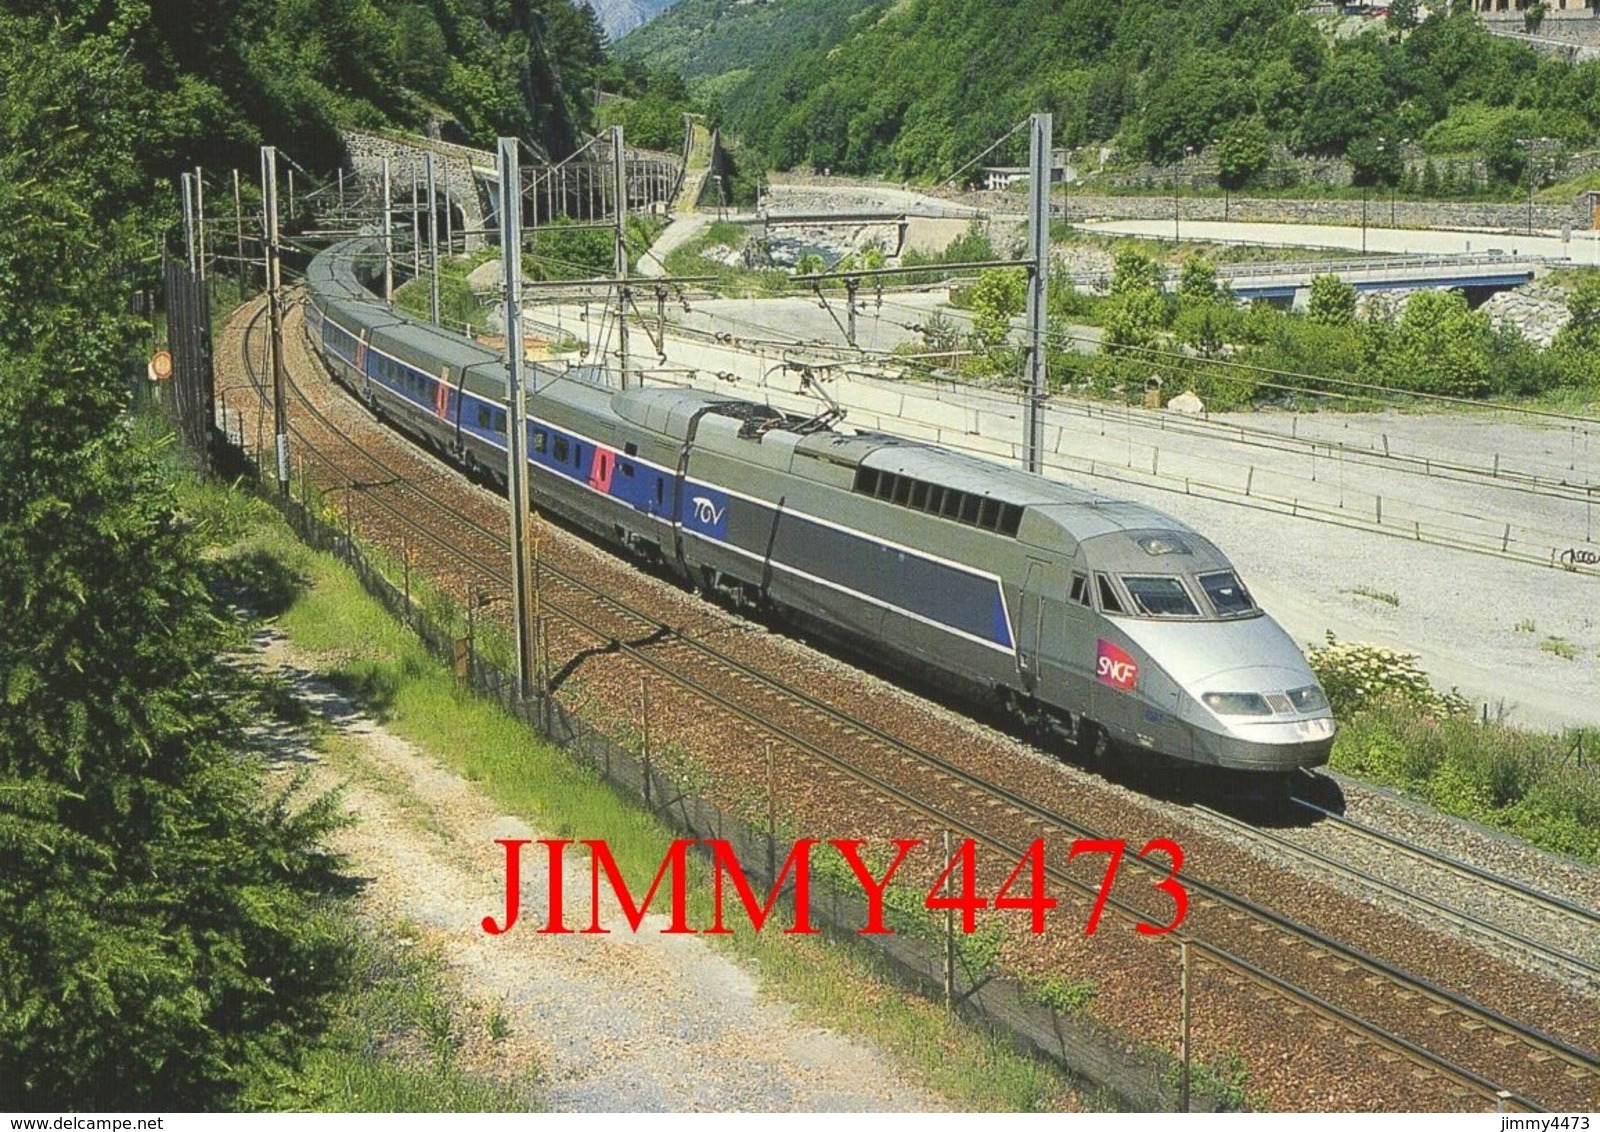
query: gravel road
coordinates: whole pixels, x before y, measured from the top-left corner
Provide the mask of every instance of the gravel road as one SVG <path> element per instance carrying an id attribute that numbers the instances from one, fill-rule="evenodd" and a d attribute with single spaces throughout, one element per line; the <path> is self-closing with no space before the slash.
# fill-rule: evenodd
<path id="1" fill-rule="evenodd" d="M 539 1108 L 551 1111 L 928 1111 L 946 1106 L 875 1049 L 803 1021 L 791 1007 L 766 993 L 750 973 L 696 938 L 661 935 L 666 919 L 651 914 L 638 934 L 544 936 L 532 931 L 547 911 L 548 876 L 536 854 L 524 853 L 524 921 L 505 936 L 491 937 L 478 924 L 485 914 L 503 915 L 503 852 L 494 839 L 551 836 L 499 811 L 479 790 L 415 745 L 393 735 L 312 674 L 319 662 L 274 632 L 258 637 L 262 663 L 282 673 L 301 699 L 352 742 L 333 758 L 301 747 L 278 766 L 310 766 L 317 791 L 344 785 L 346 806 L 358 820 L 335 839 L 353 874 L 365 880 L 360 909 L 384 930 L 402 921 L 419 927 L 423 943 L 436 944 L 459 983 L 461 1009 L 472 1016 L 491 1003 L 510 1021 L 510 1037 L 496 1044 L 469 1034 L 466 1064 L 531 1094 Z M 587 858 L 569 855 L 564 882 L 569 924 L 587 917 Z M 612 907 L 602 917 L 614 923 L 621 914 Z"/>

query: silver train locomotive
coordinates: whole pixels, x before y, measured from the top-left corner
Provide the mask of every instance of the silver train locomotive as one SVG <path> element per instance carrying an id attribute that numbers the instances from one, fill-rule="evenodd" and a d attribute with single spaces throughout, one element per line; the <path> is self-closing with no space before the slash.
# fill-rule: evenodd
<path id="1" fill-rule="evenodd" d="M 1031 725 L 1061 734 L 1101 760 L 1128 746 L 1199 764 L 1257 772 L 1285 772 L 1326 762 L 1336 729 L 1326 698 L 1296 644 L 1258 606 L 1223 553 L 1193 529 L 1157 511 L 958 453 L 885 435 L 836 430 L 828 414 L 807 418 L 715 392 L 666 387 L 620 391 L 580 374 L 533 367 L 527 400 L 530 483 L 536 503 L 608 543 L 738 604 L 766 608 L 897 669 L 998 702 Z M 376 241 L 357 238 L 323 251 L 308 268 L 307 334 L 336 377 L 380 413 L 460 464 L 502 478 L 506 457 L 506 373 L 497 352 L 396 315 L 363 286 L 375 274 Z"/>

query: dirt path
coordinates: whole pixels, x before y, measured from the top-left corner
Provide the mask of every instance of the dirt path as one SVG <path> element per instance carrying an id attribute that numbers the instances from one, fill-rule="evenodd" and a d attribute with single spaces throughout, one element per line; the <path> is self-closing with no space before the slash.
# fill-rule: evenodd
<path id="1" fill-rule="evenodd" d="M 534 934 L 532 919 L 542 920 L 548 879 L 538 854 L 524 854 L 523 923 L 506 935 L 491 938 L 479 926 L 484 914 L 503 915 L 503 852 L 493 839 L 548 836 L 499 811 L 480 791 L 410 743 L 394 736 L 313 675 L 315 661 L 271 630 L 260 636 L 262 662 L 288 679 L 297 694 L 335 732 L 326 754 L 303 749 L 285 753 L 283 765 L 308 765 L 318 791 L 344 784 L 347 807 L 358 820 L 336 838 L 353 874 L 365 881 L 360 910 L 382 925 L 411 924 L 444 955 L 468 1000 L 497 1007 L 511 1034 L 496 1046 L 498 1069 L 537 1075 L 530 1092 L 551 1111 L 848 1111 L 941 1109 L 944 1105 L 873 1049 L 802 1021 L 788 1005 L 771 1000 L 747 972 L 694 937 L 660 935 L 666 918 L 649 915 L 640 934 L 546 936 Z M 579 856 L 566 869 L 567 921 L 578 924 L 587 914 L 587 861 Z"/>

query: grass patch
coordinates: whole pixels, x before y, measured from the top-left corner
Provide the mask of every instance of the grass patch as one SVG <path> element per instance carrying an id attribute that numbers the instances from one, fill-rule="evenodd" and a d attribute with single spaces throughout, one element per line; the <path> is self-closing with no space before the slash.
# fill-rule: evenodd
<path id="1" fill-rule="evenodd" d="M 1561 637 L 1549 636 L 1540 642 L 1538 646 L 1541 651 L 1548 653 L 1569 661 L 1575 660 L 1578 656 L 1580 651 L 1577 645 Z"/>
<path id="2" fill-rule="evenodd" d="M 400 923 L 393 938 L 381 937 L 368 926 L 351 927 L 355 979 L 329 1030 L 307 1056 L 297 1076 L 263 1081 L 246 1099 L 246 1106 L 256 1110 L 342 1112 L 440 1112 L 525 1111 L 534 1099 L 465 1069 L 462 1054 L 477 1029 L 485 1040 L 496 1045 L 506 1037 L 504 1015 L 497 1010 L 465 1009 L 440 954 L 422 943 L 414 928 Z"/>
<path id="3" fill-rule="evenodd" d="M 1098 992 L 1094 981 L 1052 976 L 1035 990 L 1038 1001 L 1062 1014 L 1071 1015 L 1084 1011 Z"/>
<path id="4" fill-rule="evenodd" d="M 1329 764 L 1336 770 L 1397 789 L 1446 811 L 1519 836 L 1539 846 L 1600 864 L 1600 731 L 1576 730 L 1553 736 L 1518 729 L 1499 722 L 1482 723 L 1470 717 L 1431 718 L 1402 703 L 1372 707 L 1343 720 Z"/>
<path id="5" fill-rule="evenodd" d="M 1365 597 L 1392 607 L 1400 607 L 1400 598 L 1392 592 L 1380 591 L 1364 586 L 1353 587 L 1339 592 Z"/>
<path id="6" fill-rule="evenodd" d="M 1217 1104 L 1219 1111 L 1228 1112 L 1259 1110 L 1265 1107 L 1260 1098 L 1249 1092 L 1247 1087 L 1250 1077 L 1249 1069 L 1244 1057 L 1236 1052 L 1229 1052 L 1218 1062 L 1192 1061 L 1190 1067 L 1191 1094 L 1209 1097 Z M 1168 1075 L 1169 1081 L 1176 1086 L 1181 1076 L 1181 1066 L 1175 1065 Z"/>
<path id="7" fill-rule="evenodd" d="M 706 253 L 717 247 L 742 249 L 751 237 L 743 226 L 729 221 L 715 221 L 701 234 L 669 253 L 663 263 L 669 275 L 678 276 L 711 276 L 716 281 L 706 285 L 720 295 L 731 297 L 769 297 L 787 292 L 789 288 L 788 274 L 780 270 L 753 270 L 740 266 L 733 266 L 720 259 L 709 258 Z"/>
<path id="8" fill-rule="evenodd" d="M 505 812 L 519 815 L 548 836 L 605 839 L 623 873 L 638 890 L 660 865 L 674 834 L 652 816 L 621 798 L 589 770 L 543 743 L 496 707 L 464 692 L 410 631 L 394 621 L 363 590 L 354 575 L 329 556 L 305 548 L 279 520 L 263 518 L 229 550 L 231 555 L 268 555 L 304 584 L 278 620 L 300 648 L 319 654 L 321 673 L 383 718 L 388 727 L 475 783 Z M 958 1107 L 979 1110 L 1046 1110 L 1061 1107 L 1072 1094 L 1064 1076 L 1043 1063 L 1015 1055 L 998 1036 L 966 1026 L 943 1009 L 897 988 L 877 958 L 864 949 L 810 937 L 755 932 L 746 928 L 713 940 L 745 960 L 808 1020 L 871 1039 L 904 1062 Z M 691 856 L 690 923 L 711 923 L 709 870 Z M 316 1093 L 318 1107 L 362 1107 L 363 1091 Z M 474 1107 L 481 1102 L 474 1093 L 453 1098 L 441 1093 L 423 1107 Z M 378 1069 L 356 1073 L 375 1088 L 384 1084 Z M 406 1108 L 403 1098 L 377 1106 Z"/>

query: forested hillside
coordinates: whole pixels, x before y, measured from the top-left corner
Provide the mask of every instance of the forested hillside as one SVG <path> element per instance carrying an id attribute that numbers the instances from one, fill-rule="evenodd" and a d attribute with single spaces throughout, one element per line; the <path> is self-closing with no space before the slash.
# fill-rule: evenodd
<path id="1" fill-rule="evenodd" d="M 1397 4 L 1389 21 L 1367 20 L 1364 33 L 1332 35 L 1330 19 L 1299 15 L 1293 0 L 1150 0 L 1113 6 L 1090 0 L 911 0 L 891 6 L 836 46 L 786 47 L 720 91 L 724 121 L 780 167 L 803 165 L 903 177 L 938 177 L 971 160 L 1031 111 L 1052 111 L 1058 145 L 1113 142 L 1132 155 L 1166 162 L 1219 141 L 1231 149 L 1243 181 L 1274 141 L 1299 154 L 1349 155 L 1369 168 L 1396 160 L 1393 142 L 1407 138 L 1435 149 L 1497 147 L 1514 166 L 1516 138 L 1547 136 L 1574 146 L 1592 141 L 1600 127 L 1600 62 L 1571 67 L 1489 34 L 1467 14 L 1415 23 L 1415 7 Z M 991 160 L 1022 161 L 1025 135 Z"/>
<path id="2" fill-rule="evenodd" d="M 417 122 L 436 105 L 482 139 L 509 130 L 547 139 L 572 128 L 559 97 L 604 61 L 591 18 L 563 1 L 390 3 L 361 0 L 0 1 L 0 1110 L 206 1110 L 236 1106 L 249 1086 L 268 1096 L 324 1025 L 350 968 L 344 933 L 328 911 L 330 862 L 320 844 L 333 810 L 263 786 L 259 764 L 241 754 L 256 687 L 218 657 L 242 638 L 222 601 L 224 569 L 200 554 L 200 533 L 226 517 L 180 513 L 158 467 L 163 451 L 139 439 L 126 412 L 152 332 L 130 300 L 154 281 L 176 209 L 173 174 L 194 166 L 255 168 L 257 143 L 276 142 L 308 170 L 331 168 L 338 123 Z"/>
<path id="3" fill-rule="evenodd" d="M 257 144 L 279 144 L 307 168 L 331 168 L 339 123 L 421 125 L 433 114 L 457 120 L 474 140 L 490 145 L 497 134 L 516 134 L 561 152 L 571 147 L 577 123 L 586 117 L 594 76 L 605 60 L 603 35 L 591 9 L 561 0 L 170 0 L 147 4 L 132 0 L 81 0 L 46 4 L 6 3 L 2 8 L 56 22 L 70 42 L 94 40 L 119 53 L 119 68 L 136 86 L 138 115 L 151 169 L 164 173 L 187 164 L 250 166 Z"/>

